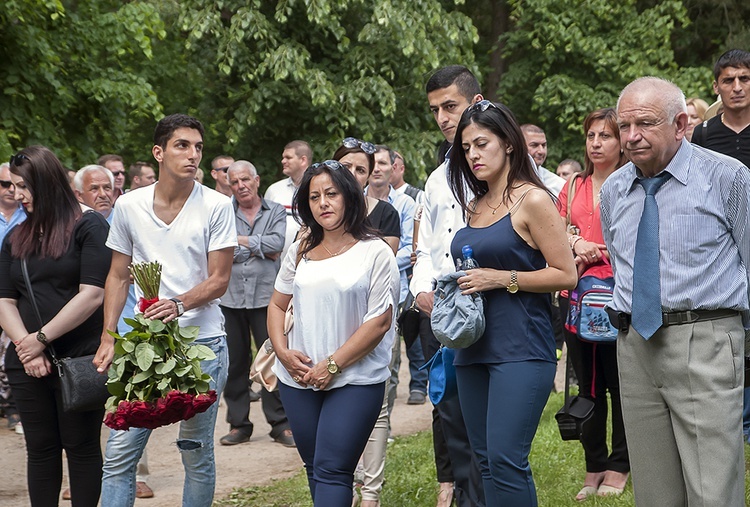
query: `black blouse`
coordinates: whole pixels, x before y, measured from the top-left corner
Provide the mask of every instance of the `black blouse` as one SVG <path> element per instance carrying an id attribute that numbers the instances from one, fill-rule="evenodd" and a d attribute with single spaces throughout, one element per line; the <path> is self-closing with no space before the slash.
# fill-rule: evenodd
<path id="1" fill-rule="evenodd" d="M 83 214 L 75 226 L 72 239 L 65 254 L 58 259 L 31 257 L 26 261 L 34 294 L 43 321 L 47 324 L 79 291 L 79 285 L 84 284 L 104 288 L 111 260 L 111 251 L 105 245 L 109 229 L 106 220 L 97 212 L 90 211 Z M 8 233 L 0 251 L 0 298 L 17 299 L 19 313 L 27 331 L 33 332 L 41 328 L 32 307 L 22 273 L 20 260 L 12 257 L 9 239 L 15 231 Z M 95 353 L 99 345 L 103 324 L 103 309 L 101 305 L 89 318 L 77 327 L 52 342 L 58 357 L 78 357 Z M 22 369 L 22 365 L 16 353 L 15 346 L 11 344 L 6 355 L 6 368 Z"/>

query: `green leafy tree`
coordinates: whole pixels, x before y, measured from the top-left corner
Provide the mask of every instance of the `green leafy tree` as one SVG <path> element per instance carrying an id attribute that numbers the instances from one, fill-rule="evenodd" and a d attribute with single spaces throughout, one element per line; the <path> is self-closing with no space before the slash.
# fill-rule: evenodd
<path id="1" fill-rule="evenodd" d="M 588 112 L 601 107 L 614 107 L 620 90 L 629 82 L 641 76 L 654 75 L 674 80 L 689 95 L 709 96 L 711 77 L 708 67 L 680 67 L 676 62 L 672 39 L 678 28 L 690 24 L 683 2 L 674 0 L 662 1 L 643 9 L 635 0 L 616 2 L 597 0 L 582 2 L 574 0 L 510 0 L 512 28 L 505 36 L 507 68 L 501 79 L 499 95 L 513 110 L 521 123 L 536 123 L 546 130 L 550 148 L 547 167 L 554 168 L 559 161 L 569 157 L 583 159 L 583 141 L 582 122 Z"/>
<path id="2" fill-rule="evenodd" d="M 312 0 L 281 0 L 277 2 L 234 0 L 188 0 L 182 3 L 181 27 L 187 34 L 187 46 L 193 58 L 212 63 L 218 72 L 211 87 L 221 92 L 203 102 L 202 117 L 212 117 L 213 132 L 223 151 L 253 160 L 268 184 L 278 177 L 279 159 L 284 144 L 295 138 L 308 140 L 313 147 L 316 160 L 329 158 L 343 137 L 350 135 L 393 146 L 404 154 L 409 168 L 423 179 L 426 169 L 434 167 L 435 149 L 440 136 L 429 115 L 423 86 L 431 72 L 441 66 L 458 62 L 472 66 L 474 61 L 473 46 L 479 37 L 469 17 L 455 10 L 448 10 L 437 0 L 378 0 L 374 1 Z"/>

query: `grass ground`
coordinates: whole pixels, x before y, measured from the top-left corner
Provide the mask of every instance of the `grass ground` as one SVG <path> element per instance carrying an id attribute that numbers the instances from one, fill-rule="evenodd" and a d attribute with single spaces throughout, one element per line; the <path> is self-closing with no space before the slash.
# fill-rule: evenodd
<path id="1" fill-rule="evenodd" d="M 563 394 L 552 394 L 545 410 L 535 439 L 530 458 L 534 475 L 540 507 L 563 507 L 572 506 L 599 507 L 631 507 L 635 505 L 630 482 L 620 498 L 591 498 L 581 504 L 572 499 L 581 487 L 584 473 L 583 453 L 579 443 L 575 441 L 564 442 L 560 439 L 554 415 L 563 403 Z M 437 493 L 431 436 L 431 432 L 423 432 L 416 435 L 399 438 L 389 446 L 386 462 L 386 478 L 381 500 L 382 507 L 434 507 Z M 305 474 L 301 471 L 291 479 L 275 481 L 268 486 L 236 489 L 229 497 L 215 502 L 214 507 L 311 507 Z M 750 506 L 750 495 L 745 503 Z M 746 485 L 750 476 L 746 473 Z"/>

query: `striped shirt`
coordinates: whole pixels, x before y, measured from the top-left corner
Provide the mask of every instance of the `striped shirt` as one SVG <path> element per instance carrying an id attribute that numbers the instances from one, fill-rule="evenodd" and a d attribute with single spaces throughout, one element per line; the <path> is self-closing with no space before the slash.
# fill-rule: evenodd
<path id="1" fill-rule="evenodd" d="M 750 258 L 750 231 L 747 226 L 750 215 L 750 171 L 737 160 L 691 144 L 684 139 L 680 148 L 664 170 L 673 175 L 655 195 L 659 210 L 659 232 L 661 299 L 662 311 L 731 309 L 744 310 L 743 319 L 746 329 L 750 327 L 747 263 Z M 644 208 L 645 190 L 635 180 L 642 174 L 632 163 L 628 163 L 610 176 L 602 187 L 600 195 L 601 219 L 604 238 L 610 255 L 615 276 L 615 287 L 612 308 L 631 314 L 633 263 L 638 226 Z"/>

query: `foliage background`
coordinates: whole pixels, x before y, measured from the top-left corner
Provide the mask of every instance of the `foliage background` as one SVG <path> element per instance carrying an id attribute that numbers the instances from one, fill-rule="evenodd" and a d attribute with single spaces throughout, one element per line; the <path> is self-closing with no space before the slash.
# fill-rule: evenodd
<path id="1" fill-rule="evenodd" d="M 183 112 L 197 116 L 207 128 L 203 170 L 210 169 L 210 160 L 221 152 L 251 160 L 259 169 L 263 188 L 280 177 L 280 154 L 286 142 L 298 138 L 311 142 L 317 160 L 329 157 L 343 136 L 350 135 L 390 145 L 405 154 L 410 181 L 423 181 L 435 164 L 436 147 L 442 139 L 425 105 L 424 84 L 435 68 L 459 62 L 476 71 L 487 97 L 508 103 L 521 122 L 537 123 L 546 130 L 551 151 L 546 166 L 552 168 L 563 158 L 583 158 L 581 119 L 592 109 L 614 105 L 619 90 L 633 78 L 649 74 L 673 79 L 690 95 L 713 101 L 711 65 L 722 52 L 732 47 L 750 48 L 750 3 L 737 0 L 504 0 L 157 0 L 4 0 L 0 5 L 0 160 L 26 145 L 38 143 L 50 146 L 68 167 L 79 168 L 107 152 L 121 153 L 128 163 L 150 159 L 154 123 L 168 113 Z"/>

